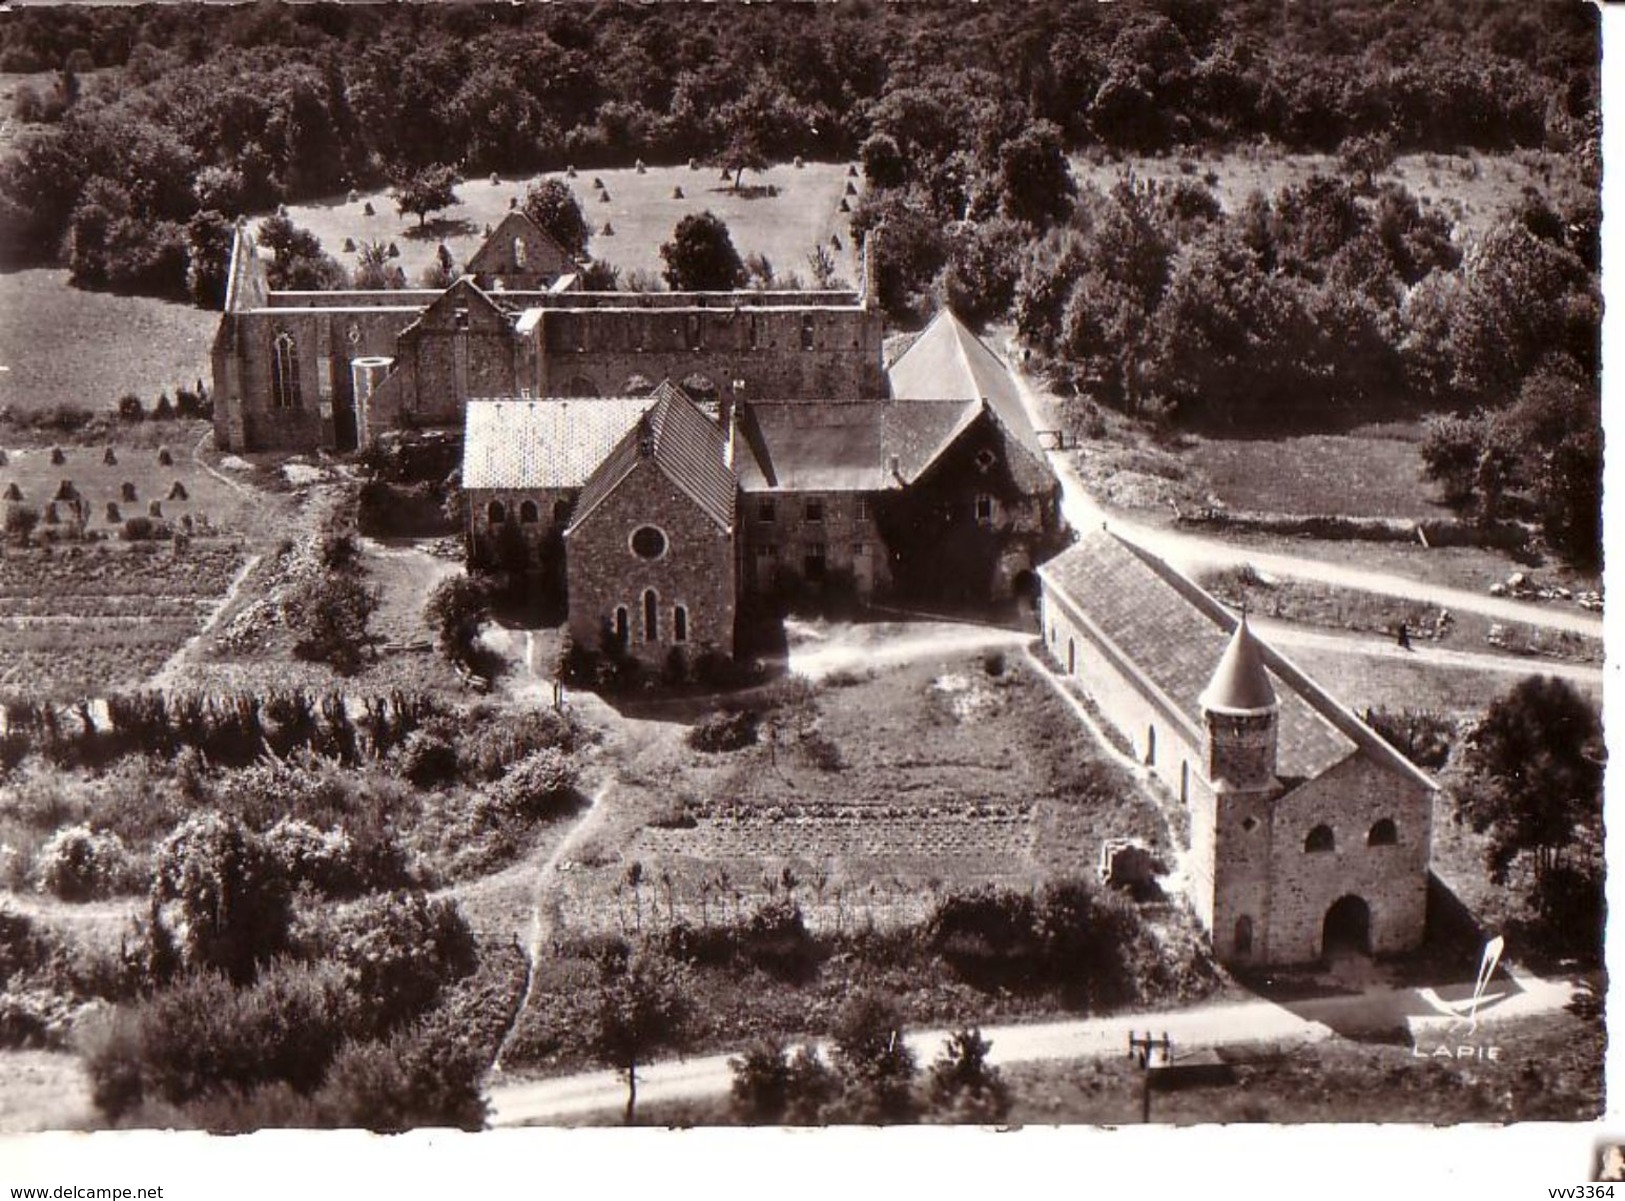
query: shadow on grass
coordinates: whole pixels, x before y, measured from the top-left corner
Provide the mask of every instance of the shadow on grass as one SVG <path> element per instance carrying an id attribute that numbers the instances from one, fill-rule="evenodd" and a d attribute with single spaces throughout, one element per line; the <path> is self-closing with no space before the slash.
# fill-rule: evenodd
<path id="1" fill-rule="evenodd" d="M 442 241 L 452 237 L 472 236 L 478 233 L 480 228 L 475 222 L 466 218 L 453 218 L 441 217 L 405 229 L 401 236 L 411 241 Z"/>

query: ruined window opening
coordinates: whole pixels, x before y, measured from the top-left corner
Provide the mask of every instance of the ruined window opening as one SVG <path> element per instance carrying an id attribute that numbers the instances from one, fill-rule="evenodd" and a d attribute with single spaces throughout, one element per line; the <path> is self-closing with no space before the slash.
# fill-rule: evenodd
<path id="1" fill-rule="evenodd" d="M 470 316 L 468 306 L 459 306 L 454 309 L 454 328 L 458 331 L 467 331 L 470 327 Z"/>
<path id="2" fill-rule="evenodd" d="M 629 639 L 629 616 L 628 609 L 624 606 L 620 606 L 615 610 L 614 633 L 617 644 L 624 648 L 627 644 Z"/>
<path id="3" fill-rule="evenodd" d="M 692 349 L 699 349 L 703 347 L 701 317 L 697 314 L 691 314 L 686 317 L 685 326 L 687 348 Z"/>
<path id="4" fill-rule="evenodd" d="M 815 349 L 814 330 L 814 322 L 811 314 L 803 314 L 801 328 L 801 348 L 808 351 Z"/>
<path id="5" fill-rule="evenodd" d="M 762 498 L 758 504 L 758 520 L 764 523 L 774 523 L 776 519 L 776 504 L 772 498 Z"/>
<path id="6" fill-rule="evenodd" d="M 506 508 L 502 502 L 494 500 L 488 504 L 487 511 L 488 522 L 493 525 L 505 523 L 506 519 Z"/>
<path id="7" fill-rule="evenodd" d="M 760 334 L 757 314 L 751 314 L 749 318 L 749 347 L 753 350 L 758 349 L 760 344 Z"/>
<path id="8" fill-rule="evenodd" d="M 1335 839 L 1333 831 L 1329 825 L 1321 824 L 1313 828 L 1306 837 L 1304 848 L 1306 852 L 1332 852 L 1335 848 Z"/>
<path id="9" fill-rule="evenodd" d="M 824 519 L 824 508 L 822 499 L 810 499 L 805 502 L 804 516 L 807 523 L 821 523 Z"/>
<path id="10" fill-rule="evenodd" d="M 516 237 L 513 241 L 513 259 L 516 269 L 522 269 L 526 267 L 527 249 L 524 237 Z"/>
<path id="11" fill-rule="evenodd" d="M 976 497 L 975 504 L 975 517 L 977 522 L 982 525 L 989 525 L 993 523 L 995 516 L 995 500 L 991 495 L 981 494 Z"/>
<path id="12" fill-rule="evenodd" d="M 676 605 L 673 612 L 673 641 L 679 643 L 687 642 L 688 637 L 688 611 L 684 605 Z"/>
<path id="13" fill-rule="evenodd" d="M 655 591 L 651 589 L 645 591 L 643 595 L 644 623 L 644 641 L 652 643 L 658 641 L 658 597 Z"/>
<path id="14" fill-rule="evenodd" d="M 520 522 L 526 524 L 533 524 L 539 521 L 539 509 L 535 501 L 526 500 L 521 503 L 520 510 Z"/>
<path id="15" fill-rule="evenodd" d="M 300 395 L 299 360 L 297 345 L 292 333 L 282 332 L 275 339 L 273 347 L 272 376 L 273 399 L 276 407 L 287 409 L 300 407 Z"/>
<path id="16" fill-rule="evenodd" d="M 1253 950 L 1253 941 L 1254 935 L 1252 918 L 1245 915 L 1237 919 L 1235 926 L 1234 948 L 1236 956 L 1250 956 Z"/>

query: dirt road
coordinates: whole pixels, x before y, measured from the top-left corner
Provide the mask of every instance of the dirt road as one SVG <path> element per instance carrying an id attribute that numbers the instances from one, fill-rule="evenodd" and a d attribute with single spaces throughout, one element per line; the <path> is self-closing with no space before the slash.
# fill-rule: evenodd
<path id="1" fill-rule="evenodd" d="M 1183 573 L 1192 574 L 1208 569 L 1249 565 L 1267 575 L 1319 582 L 1480 614 L 1496 620 L 1523 622 L 1602 638 L 1603 615 L 1583 610 L 1500 598 L 1416 579 L 1332 562 L 1233 545 L 1222 540 L 1141 523 L 1120 513 L 1106 511 L 1086 490 L 1072 462 L 1070 452 L 1052 451 L 1049 459 L 1063 489 L 1062 510 L 1069 523 L 1079 531 L 1102 526 L 1164 559 Z M 1015 365 L 1020 359 L 1006 354 L 1006 358 L 1032 420 L 1037 428 L 1053 428 L 1045 397 Z"/>
<path id="2" fill-rule="evenodd" d="M 1380 1037 L 1428 1049 L 1467 1038 L 1467 1021 L 1440 1014 L 1437 1001 L 1463 1003 L 1473 990 L 1470 983 L 1427 989 L 1376 988 L 1362 993 L 1291 1003 L 1257 1000 L 1168 1012 L 985 1028 L 982 1033 L 991 1040 L 990 1062 L 1004 1064 L 1041 1060 L 1074 1060 L 1125 1055 L 1130 1032 L 1168 1034 L 1177 1053 L 1212 1047 L 1302 1045 L 1340 1037 Z M 561 1124 L 624 1107 L 626 1088 L 614 1072 L 600 1071 L 536 1081 L 507 1083 L 495 1078 L 488 1091 L 491 1126 Z M 726 1054 L 658 1063 L 639 1070 L 639 1097 L 641 1103 L 714 1098 L 726 1095 L 732 1081 Z M 1575 986 L 1566 981 L 1523 978 L 1495 981 L 1490 992 L 1500 995 L 1481 1006 L 1481 1036 L 1515 1019 L 1558 1011 L 1574 997 Z M 907 1039 L 922 1066 L 934 1059 L 950 1032 L 939 1029 L 914 1032 Z"/>

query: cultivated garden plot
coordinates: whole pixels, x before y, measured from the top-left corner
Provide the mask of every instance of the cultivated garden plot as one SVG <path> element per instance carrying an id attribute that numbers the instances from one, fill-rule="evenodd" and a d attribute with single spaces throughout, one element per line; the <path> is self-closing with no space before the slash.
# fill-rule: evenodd
<path id="1" fill-rule="evenodd" d="M 857 274 L 848 214 L 839 211 L 849 178 L 845 164 L 809 163 L 800 168 L 781 163 L 761 172 L 747 172 L 738 190 L 712 165 L 580 170 L 573 177 L 560 170 L 551 174 L 572 188 L 592 233 L 589 254 L 628 273 L 638 271 L 657 277 L 664 266 L 658 251 L 683 216 L 709 210 L 724 221 L 741 256 L 763 254 L 781 276 L 794 273 L 808 281 L 807 257 L 816 245 L 825 248 L 849 284 L 856 286 Z M 444 242 L 459 267 L 481 246 L 487 233 L 522 199 L 533 178 L 468 178 L 455 190 L 462 202 L 433 217 L 421 229 L 415 217 L 398 213 L 386 189 L 287 208 L 292 222 L 318 236 L 325 250 L 348 268 L 355 265 L 355 253 L 343 250 L 346 238 L 358 247 L 372 241 L 395 245 L 400 257 L 394 260 L 414 287 Z"/>
<path id="2" fill-rule="evenodd" d="M 894 928 L 921 920 L 943 890 L 989 884 L 1025 889 L 1047 877 L 1091 873 L 1104 837 L 1132 835 L 1160 847 L 1167 843 L 1160 816 L 1126 778 L 1104 764 L 1070 714 L 1029 668 L 996 655 L 898 667 L 869 677 L 840 673 L 796 701 L 789 712 L 764 718 L 757 744 L 725 754 L 679 751 L 680 761 L 657 765 L 641 762 L 636 777 L 619 783 L 613 805 L 627 816 L 625 838 L 597 840 L 563 878 L 557 909 L 562 927 L 575 934 L 630 931 L 643 924 L 731 919 L 790 886 L 811 928 L 832 933 L 865 927 Z M 628 886 L 627 871 L 634 862 L 647 885 Z"/>
<path id="3" fill-rule="evenodd" d="M 114 447 L 11 447 L 0 465 L 0 487 L 7 510 L 38 518 L 28 547 L 9 539 L 0 562 L 0 691 L 69 702 L 141 685 L 208 621 L 251 554 L 239 519 L 245 498 L 198 467 L 187 448 Z M 165 531 L 184 535 L 179 541 L 154 536 Z"/>

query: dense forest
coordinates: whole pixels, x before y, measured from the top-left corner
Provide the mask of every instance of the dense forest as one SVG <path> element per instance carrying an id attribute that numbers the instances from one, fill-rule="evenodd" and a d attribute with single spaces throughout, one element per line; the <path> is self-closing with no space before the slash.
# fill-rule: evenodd
<path id="1" fill-rule="evenodd" d="M 1186 0 L 1122 3 L 761 5 L 291 5 L 267 1 L 253 5 L 24 8 L 0 19 L 0 71 L 58 73 L 53 87 L 28 91 L 18 116 L 51 124 L 0 177 L 6 257 L 58 258 L 81 207 L 95 209 L 92 236 L 131 220 L 157 227 L 145 244 L 156 259 L 184 257 L 187 222 L 200 210 L 232 214 L 376 183 L 407 167 L 450 162 L 466 172 L 517 172 L 721 155 L 850 157 L 869 135 L 886 132 L 911 155 L 983 154 L 1035 120 L 1052 121 L 1067 146 L 1160 152 L 1269 139 L 1286 148 L 1334 151 L 1357 137 L 1380 138 L 1397 150 L 1572 148 L 1598 137 L 1599 36 L 1595 8 L 1578 0 L 1526 4 L 1434 2 L 1397 6 L 1370 3 Z"/>

